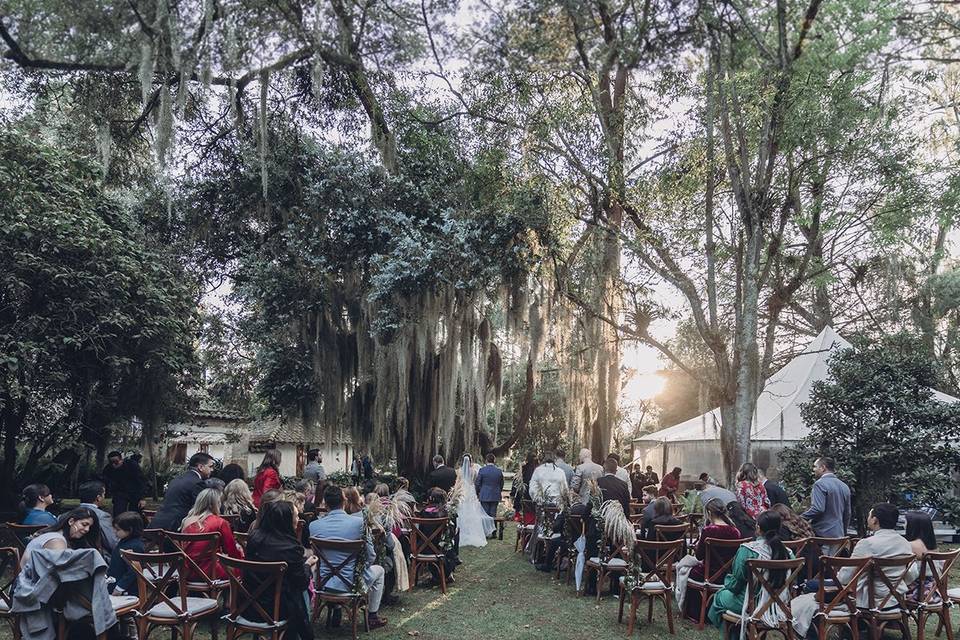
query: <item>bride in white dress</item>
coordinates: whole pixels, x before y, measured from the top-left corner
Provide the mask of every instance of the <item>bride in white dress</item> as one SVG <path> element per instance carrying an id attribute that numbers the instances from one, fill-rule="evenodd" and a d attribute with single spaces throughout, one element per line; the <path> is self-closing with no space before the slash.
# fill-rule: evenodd
<path id="1" fill-rule="evenodd" d="M 457 522 L 460 546 L 467 546 L 484 547 L 487 543 L 487 538 L 495 529 L 494 519 L 483 511 L 476 492 L 475 485 L 478 470 L 478 466 L 473 464 L 469 455 L 464 455 L 459 472 L 463 495 L 457 509 Z"/>

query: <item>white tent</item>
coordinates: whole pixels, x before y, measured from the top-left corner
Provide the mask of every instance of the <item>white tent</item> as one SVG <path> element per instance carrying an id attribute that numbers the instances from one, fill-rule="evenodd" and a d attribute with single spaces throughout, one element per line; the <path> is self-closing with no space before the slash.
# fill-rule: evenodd
<path id="1" fill-rule="evenodd" d="M 850 344 L 830 327 L 826 327 L 804 350 L 768 379 L 757 401 L 751 431 L 753 457 L 758 466 L 771 468 L 776 474 L 777 457 L 775 453 L 784 447 L 792 445 L 807 435 L 809 431 L 801 418 L 800 405 L 808 401 L 813 383 L 828 377 L 828 359 L 838 350 L 850 348 Z M 641 437 L 634 441 L 634 453 L 635 461 L 665 472 L 676 465 L 686 470 L 685 476 L 696 478 L 703 471 L 715 477 L 722 477 L 722 464 L 719 446 L 721 416 L 718 408 L 676 425 Z M 956 398 L 934 390 L 934 397 L 943 402 L 958 402 Z"/>

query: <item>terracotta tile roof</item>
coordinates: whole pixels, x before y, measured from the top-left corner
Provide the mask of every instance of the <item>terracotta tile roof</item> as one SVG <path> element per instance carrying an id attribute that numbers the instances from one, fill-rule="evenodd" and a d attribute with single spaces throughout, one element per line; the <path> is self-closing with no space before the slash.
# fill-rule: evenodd
<path id="1" fill-rule="evenodd" d="M 301 421 L 293 419 L 285 419 L 279 416 L 275 416 L 252 421 L 248 427 L 250 434 L 249 440 L 253 443 L 260 442 L 271 442 L 293 444 L 307 443 L 308 439 L 304 431 Z M 351 444 L 352 440 L 349 434 L 343 434 L 339 437 L 335 437 L 334 444 Z M 316 441 L 310 440 L 311 444 Z"/>

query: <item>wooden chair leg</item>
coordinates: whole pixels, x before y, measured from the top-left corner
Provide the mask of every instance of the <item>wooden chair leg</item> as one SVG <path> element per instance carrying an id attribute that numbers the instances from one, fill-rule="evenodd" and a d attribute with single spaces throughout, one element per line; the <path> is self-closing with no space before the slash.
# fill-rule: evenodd
<path id="1" fill-rule="evenodd" d="M 605 570 L 601 567 L 598 571 L 598 576 L 596 586 L 596 602 L 599 603 L 601 599 L 603 581 L 606 576 Z"/>
<path id="2" fill-rule="evenodd" d="M 621 582 L 619 592 L 618 618 L 618 624 L 622 622 L 624 606 L 624 600 L 626 596 L 624 584 Z"/>
<path id="3" fill-rule="evenodd" d="M 954 640 L 954 636 L 950 614 L 950 609 L 945 608 L 941 615 L 941 620 L 940 624 L 943 626 L 946 631 L 947 640 Z"/>
<path id="4" fill-rule="evenodd" d="M 442 561 L 438 566 L 441 582 L 441 593 L 446 595 L 446 582 L 445 567 Z"/>
<path id="5" fill-rule="evenodd" d="M 353 640 L 357 640 L 357 633 L 358 611 L 358 603 L 355 599 L 352 605 L 352 636 Z"/>
<path id="6" fill-rule="evenodd" d="M 925 634 L 925 627 L 927 622 L 928 614 L 922 610 L 919 610 L 917 616 L 917 640 L 924 640 Z"/>
<path id="7" fill-rule="evenodd" d="M 636 620 L 639 603 L 639 596 L 633 591 L 631 591 L 631 601 L 628 622 L 627 637 L 632 636 Z"/>
<path id="8" fill-rule="evenodd" d="M 672 592 L 669 591 L 664 594 L 665 609 L 667 614 L 668 628 L 670 635 L 675 635 L 674 622 L 673 618 L 672 605 Z"/>
<path id="9" fill-rule="evenodd" d="M 648 613 L 647 620 L 648 624 L 652 623 L 653 612 L 654 598 L 651 596 L 647 596 L 648 606 Z"/>

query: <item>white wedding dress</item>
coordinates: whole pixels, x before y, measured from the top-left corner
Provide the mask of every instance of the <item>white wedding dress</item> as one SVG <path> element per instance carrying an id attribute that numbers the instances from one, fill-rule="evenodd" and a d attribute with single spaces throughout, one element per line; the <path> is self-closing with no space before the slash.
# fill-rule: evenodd
<path id="1" fill-rule="evenodd" d="M 477 496 L 475 485 L 476 476 L 478 469 L 477 465 L 472 465 L 469 457 L 465 456 L 462 462 L 460 470 L 463 496 L 457 509 L 457 522 L 460 546 L 484 547 L 487 543 L 487 538 L 495 529 L 495 523 L 493 518 L 484 512 Z"/>

